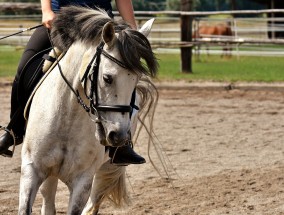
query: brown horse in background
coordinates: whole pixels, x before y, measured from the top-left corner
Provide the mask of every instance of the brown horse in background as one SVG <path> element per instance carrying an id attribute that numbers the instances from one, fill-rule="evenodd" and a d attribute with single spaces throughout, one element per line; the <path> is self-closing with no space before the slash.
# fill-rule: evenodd
<path id="1" fill-rule="evenodd" d="M 233 31 L 232 31 L 230 22 L 226 23 L 228 24 L 207 25 L 198 26 L 198 30 L 194 31 L 192 36 L 193 40 L 198 39 L 207 38 L 212 39 L 210 38 L 223 39 L 231 39 L 229 38 L 233 36 Z M 225 42 L 224 44 L 222 56 L 223 57 L 227 56 L 230 57 L 231 55 L 232 48 L 230 44 Z M 199 60 L 201 44 L 198 44 L 197 46 L 197 50 L 198 58 Z M 210 46 L 206 45 L 207 49 L 207 55 L 209 55 L 209 47 Z"/>

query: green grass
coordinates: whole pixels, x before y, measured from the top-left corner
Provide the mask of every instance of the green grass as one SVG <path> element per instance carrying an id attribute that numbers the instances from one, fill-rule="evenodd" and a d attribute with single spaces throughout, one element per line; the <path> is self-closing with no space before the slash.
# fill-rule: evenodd
<path id="1" fill-rule="evenodd" d="M 9 46 L 0 46 L 0 77 L 12 77 L 15 75 L 17 68 L 18 63 L 20 59 L 23 49 L 21 48 L 17 48 Z"/>
<path id="2" fill-rule="evenodd" d="M 240 57 L 239 61 L 236 57 L 229 58 L 222 58 L 219 56 L 208 56 L 210 57 L 202 56 L 201 62 L 197 62 L 194 58 L 192 64 L 192 69 L 193 73 L 189 74 L 180 72 L 180 58 L 179 54 L 158 54 L 160 65 L 158 80 L 167 80 L 206 81 L 227 81 L 231 82 L 242 81 L 251 82 L 255 81 L 260 82 L 269 82 L 284 81 L 284 63 L 283 58 L 279 57 Z"/>
<path id="3" fill-rule="evenodd" d="M 192 68 L 193 72 L 192 74 L 182 73 L 180 70 L 180 54 L 157 54 L 160 65 L 158 80 L 165 80 L 169 81 L 174 80 L 184 80 L 189 82 L 194 81 L 222 81 L 235 82 L 239 81 L 254 82 L 252 81 L 261 82 L 278 82 L 284 81 L 284 62 L 283 57 L 243 57 L 241 56 L 239 60 L 235 57 L 231 58 L 222 58 L 219 56 L 202 56 L 201 62 L 197 62 L 194 58 L 192 62 Z M 14 77 L 20 57 L 23 51 L 23 49 L 7 46 L 0 46 L 0 77 Z"/>

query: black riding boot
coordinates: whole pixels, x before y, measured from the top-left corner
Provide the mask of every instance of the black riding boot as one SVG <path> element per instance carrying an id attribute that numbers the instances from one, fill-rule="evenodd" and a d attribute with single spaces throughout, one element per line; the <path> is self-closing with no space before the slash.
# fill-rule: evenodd
<path id="1" fill-rule="evenodd" d="M 118 165 L 123 165 L 121 166 L 132 164 L 142 164 L 146 162 L 146 160 L 141 156 L 136 153 L 130 145 L 124 145 L 126 146 L 118 147 L 109 147 L 109 155 L 113 164 Z"/>
<path id="2" fill-rule="evenodd" d="M 12 130 L 14 134 L 15 140 L 15 144 L 17 145 L 22 143 L 23 142 L 23 138 L 25 131 L 25 120 L 23 116 L 23 109 L 19 104 L 17 99 L 18 83 L 18 77 L 16 76 L 15 80 L 14 80 L 12 89 L 11 98 L 11 106 L 10 121 L 8 125 L 5 129 L 6 132 L 2 135 L 0 137 L 0 155 L 2 155 L 8 157 L 12 157 L 13 153 L 13 152 L 7 149 L 11 146 L 14 145 L 14 139 L 10 131 Z"/>
<path id="3" fill-rule="evenodd" d="M 13 152 L 9 150 L 9 147 L 13 145 L 14 145 L 14 139 L 10 132 L 7 129 L 6 132 L 2 135 L 0 137 L 0 155 L 7 157 L 12 157 L 13 153 Z M 23 139 L 20 137 L 16 137 L 15 135 L 15 144 L 18 145 L 22 143 Z"/>

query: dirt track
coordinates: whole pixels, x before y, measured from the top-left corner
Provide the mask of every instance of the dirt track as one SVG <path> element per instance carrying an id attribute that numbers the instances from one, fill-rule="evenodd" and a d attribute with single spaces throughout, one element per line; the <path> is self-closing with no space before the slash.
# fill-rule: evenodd
<path id="1" fill-rule="evenodd" d="M 101 214 L 173 214 L 177 215 L 198 214 L 284 214 L 284 131 L 284 92 L 274 91 L 250 91 L 232 90 L 228 91 L 188 90 L 164 90 L 160 92 L 161 97 L 157 111 L 155 123 L 156 133 L 163 147 L 171 180 L 163 180 L 155 171 L 148 159 L 145 165 L 128 167 L 129 189 L 132 199 L 132 205 L 124 210 L 117 210 L 107 203 L 102 206 Z M 16 148 L 15 158 L 11 159 L 1 157 L 0 192 L 0 214 L 17 214 L 19 180 L 20 176 L 20 147 Z M 0 124 L 4 126 L 8 119 L 10 86 L 0 87 Z M 57 196 L 57 214 L 65 214 L 68 200 L 68 191 L 64 185 L 60 184 Z M 146 156 L 147 152 L 147 146 L 143 133 L 135 150 Z M 40 196 L 38 196 L 33 209 L 35 215 L 40 213 Z M 156 156 L 152 152 L 154 161 L 161 169 L 161 164 L 157 161 Z"/>

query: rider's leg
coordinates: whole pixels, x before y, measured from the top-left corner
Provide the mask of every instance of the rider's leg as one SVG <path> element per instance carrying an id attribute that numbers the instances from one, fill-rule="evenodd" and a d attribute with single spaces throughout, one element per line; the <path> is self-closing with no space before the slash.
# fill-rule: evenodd
<path id="1" fill-rule="evenodd" d="M 24 108 L 19 102 L 18 97 L 18 91 L 19 79 L 22 71 L 27 62 L 37 53 L 50 47 L 50 42 L 48 36 L 46 27 L 38 27 L 35 31 L 31 37 L 27 45 L 19 63 L 17 73 L 14 80 L 12 88 L 11 97 L 11 111 L 10 115 L 11 123 L 7 126 L 6 131 L 0 138 L 0 155 L 9 154 L 8 149 L 10 146 L 14 144 L 14 140 L 10 132 L 8 132 L 12 130 L 15 136 L 16 140 L 16 144 L 21 144 L 25 131 L 25 120 L 23 116 L 23 112 Z"/>

